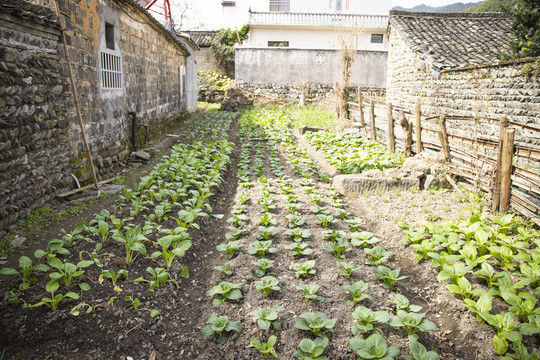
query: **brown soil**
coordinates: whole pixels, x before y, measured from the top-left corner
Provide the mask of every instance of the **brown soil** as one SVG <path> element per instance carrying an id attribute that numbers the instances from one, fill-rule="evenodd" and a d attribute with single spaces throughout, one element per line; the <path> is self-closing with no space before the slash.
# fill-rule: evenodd
<path id="1" fill-rule="evenodd" d="M 303 228 L 310 229 L 312 236 L 308 243 L 314 251 L 308 258 L 316 260 L 316 274 L 303 279 L 296 279 L 290 265 L 294 260 L 283 247 L 291 242 L 283 234 L 288 228 L 286 203 L 275 178 L 268 181 L 277 207 L 272 213 L 279 233 L 272 244 L 281 251 L 271 256 L 275 263 L 269 274 L 278 278 L 282 290 L 264 297 L 255 290 L 255 267 L 250 262 L 256 258 L 246 252 L 259 233 L 256 221 L 261 214 L 258 202 L 261 196 L 262 185 L 252 176 L 255 185 L 249 189 L 237 188 L 236 166 L 241 148 L 236 137 L 238 126 L 232 126 L 229 140 L 238 144 L 232 155 L 233 163 L 224 175 L 224 181 L 210 201 L 215 216 L 199 218 L 200 230 L 190 230 L 193 246 L 182 260 L 182 265 L 189 267 L 190 279 L 180 278 L 178 267 L 169 272 L 182 287 L 178 291 L 171 283 L 157 288 L 154 293 L 149 292 L 146 284 L 135 284 L 133 280 L 146 274 L 145 268 L 161 265 L 148 257 L 139 257 L 133 265 L 126 267 L 123 263 L 121 247 L 111 241 L 105 243 L 104 252 L 113 253 L 117 257 L 103 256 L 104 269 L 127 269 L 130 279 L 118 281 L 123 292 L 115 293 L 109 278 L 99 285 L 98 278 L 102 269 L 95 266 L 89 267 L 81 279 L 89 283 L 92 289 L 82 294 L 80 300 L 63 302 L 55 312 L 43 307 L 23 310 L 22 303 L 10 304 L 5 301 L 1 303 L 0 351 L 5 351 L 1 359 L 255 359 L 263 357 L 250 344 L 251 336 L 265 341 L 271 333 L 278 337 L 276 349 L 281 359 L 291 359 L 301 339 L 309 336 L 293 326 L 303 312 L 322 312 L 331 318 L 338 318 L 334 334 L 329 334 L 330 344 L 324 353 L 330 359 L 356 359 L 348 345 L 353 324 L 352 311 L 346 305 L 351 296 L 341 287 L 349 281 L 336 274 L 336 258 L 323 247 L 322 228 L 315 223 L 316 216 L 309 210 L 312 206 L 298 177 L 287 169 L 287 173 L 293 180 L 294 192 L 305 205 L 299 212 L 307 221 Z M 366 222 L 362 230 L 370 231 L 383 240 L 381 245 L 395 254 L 387 266 L 400 268 L 408 278 L 399 282 L 392 290 L 385 290 L 365 262 L 366 257 L 362 250 L 355 248 L 348 252 L 346 261 L 353 261 L 360 269 L 350 278 L 354 281 L 362 280 L 368 284 L 367 293 L 374 298 L 361 304 L 372 309 L 394 312 L 387 302 L 392 293 L 399 292 L 405 295 L 415 304 L 423 306 L 428 318 L 437 324 L 439 331 L 420 335 L 420 342 L 439 353 L 442 359 L 458 359 L 467 360 L 496 358 L 492 343 L 493 330 L 484 324 L 479 324 L 474 316 L 461 305 L 461 300 L 449 294 L 443 285 L 436 281 L 436 273 L 427 262 L 416 264 L 412 250 L 399 241 L 403 235 L 393 219 L 405 218 L 410 222 L 432 215 L 455 219 L 464 207 L 450 189 L 434 191 L 371 193 L 345 198 L 345 209 Z M 248 210 L 250 234 L 241 239 L 243 247 L 233 259 L 229 260 L 216 251 L 216 245 L 224 242 L 231 210 L 238 204 L 237 195 L 244 192 L 249 196 Z M 213 338 L 201 340 L 201 331 L 209 314 L 216 312 L 242 324 L 243 332 L 231 335 L 226 345 L 221 345 Z M 86 212 L 65 220 L 41 233 L 43 240 L 57 236 L 60 228 L 71 229 L 83 218 L 88 219 L 103 208 L 109 208 L 116 217 L 126 216 L 129 210 L 121 207 L 117 196 L 111 196 L 98 203 Z M 225 280 L 234 283 L 243 283 L 243 299 L 237 302 L 228 302 L 218 307 L 212 306 L 212 299 L 204 295 L 211 286 Z M 284 330 L 262 332 L 247 313 L 260 308 L 268 308 L 280 304 L 285 308 L 279 318 Z M 402 354 L 408 354 L 408 341 L 406 336 L 387 325 L 381 325 L 389 344 L 400 348 Z M 326 302 L 307 302 L 301 298 L 297 284 L 317 283 Z M 26 291 L 23 298 L 27 304 L 37 303 L 44 294 L 43 288 L 49 278 L 40 274 L 37 284 Z M 71 248 L 68 260 L 75 262 L 88 251 L 93 251 L 94 243 L 82 242 Z M 322 196 L 321 206 L 326 206 L 334 212 L 327 184 L 317 182 L 315 191 Z M 4 294 L 16 286 L 14 277 L 1 276 L 0 290 Z M 95 310 L 87 315 L 83 306 L 78 316 L 70 315 L 70 309 L 83 302 L 95 306 Z M 229 278 L 212 268 L 230 263 L 234 273 Z M 138 312 L 123 298 L 128 295 L 138 298 L 141 303 Z M 135 178 L 149 170 L 147 165 L 132 174 Z M 348 231 L 343 221 L 339 221 L 333 228 Z M 150 318 L 150 309 L 158 309 L 161 315 Z M 171 228 L 175 223 L 169 219 L 162 226 Z M 112 296 L 119 297 L 110 305 L 106 304 Z M 170 147 L 170 140 L 162 143 L 165 148 Z M 281 162 L 286 166 L 285 156 Z"/>

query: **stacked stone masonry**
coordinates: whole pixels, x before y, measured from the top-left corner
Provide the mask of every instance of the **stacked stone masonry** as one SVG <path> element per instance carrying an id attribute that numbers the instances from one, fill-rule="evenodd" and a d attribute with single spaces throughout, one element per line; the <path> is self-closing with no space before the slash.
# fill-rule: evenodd
<path id="1" fill-rule="evenodd" d="M 41 206 L 60 192 L 73 188 L 75 184 L 71 174 L 76 175 L 81 182 L 90 181 L 90 169 L 84 150 L 61 39 L 60 27 L 52 10 L 20 0 L 6 0 L 0 6 L 0 236 L 13 229 L 15 223 L 30 211 Z M 138 6 L 129 0 L 86 1 L 60 0 L 59 6 L 65 20 L 66 36 L 84 124 L 99 180 L 103 180 L 118 174 L 125 165 L 131 149 L 131 112 L 135 113 L 139 124 L 144 125 L 153 133 L 169 130 L 185 117 L 186 92 L 184 75 L 187 51 L 177 40 Z M 105 89 L 100 82 L 100 51 L 107 51 L 104 32 L 106 23 L 114 27 L 115 49 L 110 51 L 121 59 L 121 86 L 115 89 Z"/>

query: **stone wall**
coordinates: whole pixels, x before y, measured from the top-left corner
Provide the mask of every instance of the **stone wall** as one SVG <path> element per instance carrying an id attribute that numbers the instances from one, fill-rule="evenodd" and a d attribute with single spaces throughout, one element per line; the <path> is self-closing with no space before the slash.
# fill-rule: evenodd
<path id="1" fill-rule="evenodd" d="M 239 83 L 237 82 L 235 86 L 239 88 L 253 93 L 292 99 L 299 99 L 302 91 L 302 86 L 282 85 L 274 83 L 267 84 L 253 83 Z M 322 98 L 334 95 L 334 89 L 332 85 L 316 83 L 306 83 L 305 98 L 310 99 Z M 363 94 L 369 96 L 382 96 L 385 92 L 385 88 L 371 87 L 363 87 Z M 356 88 L 350 88 L 351 93 L 356 93 Z"/>
<path id="2" fill-rule="evenodd" d="M 83 120 L 99 180 L 105 180 L 117 174 L 124 167 L 131 148 L 131 113 L 135 114 L 140 125 L 145 125 L 151 136 L 168 131 L 173 131 L 186 117 L 187 76 L 185 47 L 156 21 L 130 0 L 81 1 L 75 0 L 59 0 L 60 11 L 65 15 L 67 41 L 80 103 Z M 49 9 L 18 0 L 8 0 L 0 5 L 0 164 L 0 236 L 28 212 L 42 205 L 58 193 L 75 187 L 71 174 L 77 176 L 82 183 L 91 181 L 90 169 L 84 150 L 74 102 L 68 80 L 68 73 L 57 19 Z M 107 64 L 100 61 L 103 51 L 118 58 L 118 81 L 105 86 L 102 69 Z"/>
<path id="3" fill-rule="evenodd" d="M 271 84 L 301 87 L 303 83 L 312 83 L 328 85 L 333 85 L 335 81 L 340 81 L 342 67 L 340 50 L 322 50 L 279 48 L 250 48 L 238 47 L 236 51 L 236 83 L 261 84 Z M 356 56 L 352 68 L 350 86 L 375 87 L 384 88 L 386 83 L 386 67 L 387 53 L 383 51 L 359 51 Z"/>
<path id="4" fill-rule="evenodd" d="M 58 27 L 53 24 L 40 25 L 30 20 L 26 20 L 0 13 L 0 212 L 0 234 L 4 232 L 16 219 L 34 208 L 42 205 L 53 197 L 58 189 L 65 187 L 63 171 L 70 158 L 68 135 L 69 124 L 66 115 L 63 90 L 62 72 L 57 49 L 59 32 Z"/>
<path id="5" fill-rule="evenodd" d="M 199 51 L 195 54 L 195 58 L 197 62 L 197 68 L 198 72 L 202 72 L 213 71 L 221 75 L 224 75 L 230 78 L 235 78 L 235 66 L 234 62 L 229 63 L 224 65 L 220 65 L 216 60 L 214 56 L 213 51 L 211 47 L 201 47 Z"/>
<path id="6" fill-rule="evenodd" d="M 435 70 L 423 64 L 423 60 L 406 45 L 396 30 L 392 28 L 390 35 L 390 46 L 388 64 L 387 93 L 387 100 L 393 104 L 413 109 L 417 98 L 422 102 L 422 111 L 428 114 L 447 114 L 464 115 L 487 114 L 495 115 L 506 114 L 511 120 L 519 122 L 540 124 L 540 82 L 538 76 L 527 77 L 523 71 L 524 67 L 530 66 L 531 61 L 516 61 L 504 62 L 443 71 L 437 76 Z"/>

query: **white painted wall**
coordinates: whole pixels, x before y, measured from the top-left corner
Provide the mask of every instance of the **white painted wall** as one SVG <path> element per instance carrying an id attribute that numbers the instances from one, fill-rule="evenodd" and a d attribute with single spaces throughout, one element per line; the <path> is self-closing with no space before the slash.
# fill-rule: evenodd
<path id="1" fill-rule="evenodd" d="M 333 13 L 354 14 L 387 15 L 392 6 L 392 0 L 379 0 L 375 1 L 367 0 L 290 0 L 290 12 L 313 13 Z M 242 3 L 250 2 L 252 11 L 264 12 L 269 11 L 269 0 L 237 0 L 236 3 Z M 341 11 L 338 9 L 341 2 Z"/>
<path id="2" fill-rule="evenodd" d="M 258 26 L 251 28 L 249 42 L 244 45 L 251 48 L 268 47 L 268 41 L 289 41 L 289 48 L 310 49 L 341 49 L 338 29 L 322 29 L 312 28 L 306 29 L 298 28 L 276 27 L 268 27 Z M 358 39 L 357 50 L 384 51 L 388 51 L 388 42 L 385 29 L 367 29 L 360 32 Z M 383 34 L 383 43 L 371 43 L 371 34 Z M 345 38 L 351 35 L 345 34 Z"/>

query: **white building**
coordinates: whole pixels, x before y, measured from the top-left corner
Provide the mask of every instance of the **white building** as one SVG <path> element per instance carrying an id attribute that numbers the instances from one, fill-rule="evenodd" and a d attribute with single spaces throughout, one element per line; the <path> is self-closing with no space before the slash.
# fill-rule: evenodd
<path id="1" fill-rule="evenodd" d="M 386 63 L 388 48 L 386 32 L 388 21 L 388 13 L 392 5 L 392 0 L 367 1 L 363 0 L 230 0 L 222 2 L 224 16 L 240 21 L 247 7 L 247 22 L 250 26 L 249 40 L 243 43 L 236 51 L 236 81 L 240 86 L 252 84 L 265 85 L 287 85 L 300 86 L 305 83 L 312 84 L 332 85 L 336 81 L 340 80 L 341 66 L 341 58 L 340 51 L 343 47 L 343 39 L 349 43 L 355 32 L 357 41 L 356 46 L 357 53 L 353 67 L 350 85 L 367 87 L 384 88 L 386 76 Z"/>

